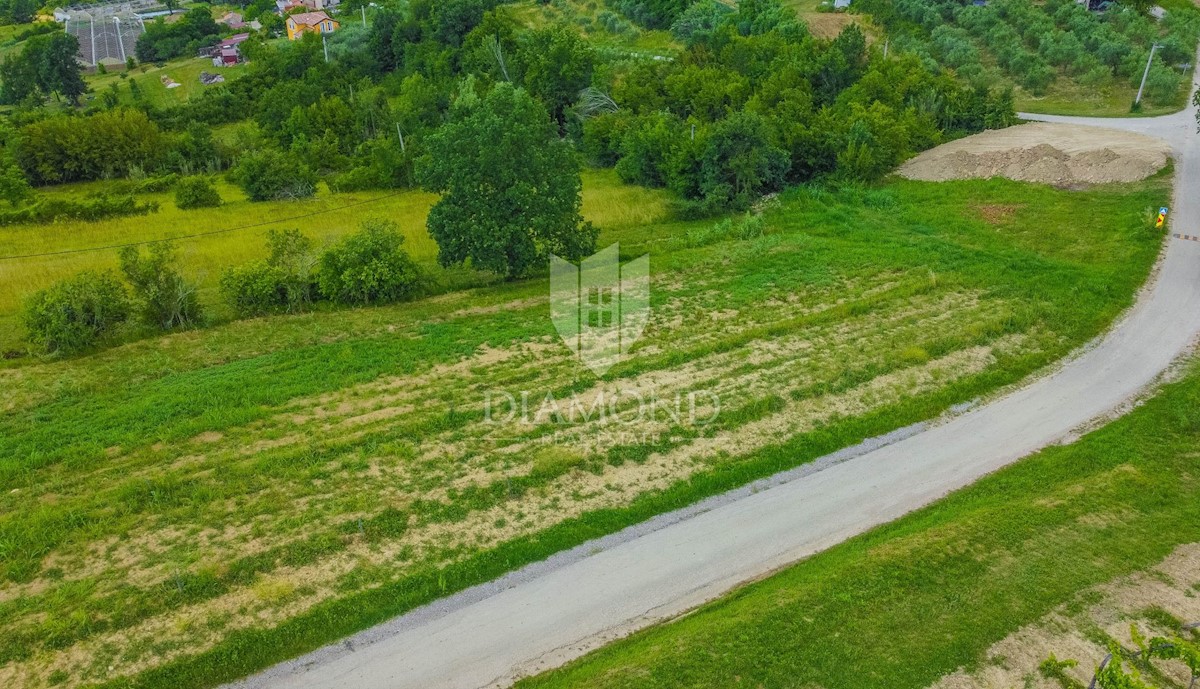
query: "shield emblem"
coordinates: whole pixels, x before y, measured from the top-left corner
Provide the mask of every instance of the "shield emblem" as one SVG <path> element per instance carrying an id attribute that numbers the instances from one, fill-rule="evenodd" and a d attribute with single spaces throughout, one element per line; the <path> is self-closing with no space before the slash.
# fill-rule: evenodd
<path id="1" fill-rule="evenodd" d="M 580 361 L 600 377 L 623 357 L 642 334 L 649 317 L 649 256 L 644 255 L 623 265 L 619 264 L 619 244 L 614 244 L 585 259 L 577 266 L 556 256 L 551 255 L 550 300 L 552 322 L 563 341 L 575 354 Z"/>

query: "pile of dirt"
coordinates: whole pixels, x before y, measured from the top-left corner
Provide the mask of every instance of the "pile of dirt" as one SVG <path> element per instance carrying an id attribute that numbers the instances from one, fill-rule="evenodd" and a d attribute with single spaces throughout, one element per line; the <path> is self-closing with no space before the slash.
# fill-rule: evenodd
<path id="1" fill-rule="evenodd" d="M 1166 165 L 1170 154 L 1170 145 L 1158 139 L 1139 134 L 1094 127 L 1048 123 L 1033 123 L 985 132 L 948 143 L 925 152 L 902 165 L 898 174 L 910 179 L 930 181 L 997 177 L 1069 187 L 1085 185 L 1136 181 L 1149 177 Z"/>

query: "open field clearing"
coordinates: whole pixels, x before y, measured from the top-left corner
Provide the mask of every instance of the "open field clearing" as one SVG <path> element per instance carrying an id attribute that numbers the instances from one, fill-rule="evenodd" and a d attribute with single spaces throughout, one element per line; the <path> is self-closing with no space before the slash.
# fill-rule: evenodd
<path id="1" fill-rule="evenodd" d="M 87 82 L 97 96 L 108 90 L 115 84 L 118 88 L 120 103 L 127 105 L 136 104 L 129 86 L 130 79 L 136 80 L 146 103 L 156 107 L 164 108 L 181 104 L 204 91 L 215 87 L 202 84 L 199 79 L 201 72 L 220 74 L 228 81 L 235 79 L 245 71 L 246 66 L 242 64 L 226 67 L 214 67 L 210 58 L 189 57 L 170 61 L 161 67 L 151 64 L 142 64 L 127 72 L 123 65 L 109 68 L 108 73 L 88 75 Z M 165 76 L 178 83 L 178 87 L 170 88 L 161 80 Z"/>
<path id="2" fill-rule="evenodd" d="M 1139 111 L 1131 113 L 1131 106 L 1137 94 L 1137 85 L 1117 81 L 1099 88 L 1089 88 L 1069 79 L 1060 78 L 1048 87 L 1045 93 L 1037 96 L 1014 84 L 1014 106 L 1020 112 L 1062 115 L 1108 117 L 1153 117 L 1177 112 L 1187 105 L 1194 68 L 1184 74 L 1176 97 L 1167 103 L 1156 103 L 1144 100 Z"/>
<path id="3" fill-rule="evenodd" d="M 411 607 L 636 521 L 937 413 L 1022 378 L 1096 335 L 1132 300 L 1161 243 L 1148 217 L 1167 197 L 1169 178 L 1162 174 L 1145 182 L 1073 192 L 996 180 L 936 184 L 897 180 L 875 189 L 799 188 L 764 210 L 765 234 L 736 240 L 714 232 L 712 223 L 610 222 L 600 246 L 619 240 L 623 261 L 650 253 L 652 319 L 629 357 L 598 381 L 563 348 L 548 318 L 545 279 L 511 283 L 390 307 L 247 321 L 130 344 L 84 358 L 0 369 L 0 686 L 199 686 L 233 678 L 370 625 Z"/>
<path id="4" fill-rule="evenodd" d="M 523 25 L 530 28 L 543 28 L 557 24 L 571 26 L 580 32 L 590 44 L 602 50 L 615 50 L 625 54 L 644 53 L 658 55 L 670 55 L 680 47 L 667 30 L 652 30 L 639 26 L 620 14 L 608 8 L 602 0 L 559 0 L 554 3 L 526 0 L 512 4 L 510 12 Z"/>
<path id="5" fill-rule="evenodd" d="M 1168 635 L 1200 617 L 1200 571 L 1197 567 L 1200 533 L 1200 486 L 1196 470 L 1196 448 L 1200 438 L 1200 373 L 1193 364 L 1188 374 L 1128 415 L 1074 443 L 1045 450 L 917 512 L 815 556 L 674 622 L 645 631 L 585 658 L 568 668 L 520 683 L 520 687 L 672 687 L 789 686 L 923 688 L 1085 686 L 1109 641 L 1134 651 L 1129 625 L 1154 635 Z M 1141 671 L 1154 687 L 1187 687 L 1189 678 L 1181 663 L 1155 660 L 1153 671 Z M 1051 655 L 1080 663 L 1065 674 L 1082 684 L 1061 684 L 1041 675 L 1039 667 Z"/>
<path id="6" fill-rule="evenodd" d="M 269 229 L 298 228 L 322 246 L 357 228 L 363 218 L 386 218 L 397 222 L 406 236 L 406 251 L 452 286 L 479 283 L 482 278 L 467 271 L 442 271 L 435 269 L 436 246 L 425 230 L 425 217 L 437 197 L 420 191 L 389 192 L 385 191 L 333 194 L 324 191 L 310 200 L 253 203 L 235 186 L 222 182 L 217 185 L 226 204 L 218 208 L 181 211 L 174 204 L 172 192 L 139 195 L 139 199 L 158 202 L 161 210 L 148 216 L 119 218 L 95 222 L 76 221 L 0 228 L 0 256 L 21 256 L 108 246 L 121 243 L 164 239 L 228 228 L 246 229 L 181 241 L 178 246 L 186 276 L 198 283 L 201 300 L 217 317 L 225 317 L 216 288 L 223 269 L 265 256 L 265 236 Z M 0 261 L 0 351 L 21 348 L 22 329 L 18 317 L 22 300 L 31 293 L 83 269 L 118 268 L 116 249 Z M 659 221 L 667 214 L 665 193 L 620 183 L 611 171 L 600 171 L 584 174 L 584 216 L 602 228 L 620 228 Z M 48 189 L 47 193 L 74 196 L 103 189 L 103 183 L 66 185 Z"/>
<path id="7" fill-rule="evenodd" d="M 828 39 L 835 38 L 843 29 L 852 24 L 856 24 L 863 28 L 868 37 L 873 37 L 868 18 L 863 15 L 844 12 L 821 11 L 823 0 L 791 0 L 783 4 L 792 8 L 808 27 L 809 31 L 816 37 Z M 828 3 L 832 6 L 832 0 Z"/>

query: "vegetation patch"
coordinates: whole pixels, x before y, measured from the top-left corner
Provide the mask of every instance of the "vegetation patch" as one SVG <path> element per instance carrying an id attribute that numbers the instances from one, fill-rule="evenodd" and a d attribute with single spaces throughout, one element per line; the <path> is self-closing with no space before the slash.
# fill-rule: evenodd
<path id="1" fill-rule="evenodd" d="M 207 686 L 310 649 L 421 603 L 599 535 L 931 415 L 1026 375 L 1094 336 L 1130 301 L 1160 246 L 1144 212 L 1167 196 L 1165 178 L 1121 187 L 1074 193 L 1002 181 L 932 184 L 899 180 L 879 188 L 813 186 L 790 191 L 762 212 L 762 232 L 723 234 L 709 244 L 679 241 L 699 223 L 631 224 L 601 236 L 600 245 L 620 241 L 623 261 L 651 253 L 652 316 L 635 351 L 600 380 L 586 372 L 559 341 L 547 315 L 544 278 L 385 307 L 246 321 L 139 342 L 80 359 L 0 369 L 0 489 L 0 542 L 6 544 L 0 598 L 0 681 L 17 686 L 42 683 Z M 980 204 L 1020 208 L 998 225 L 979 219 Z M 633 393 L 660 403 L 645 411 Z M 598 400 L 615 414 L 592 414 Z"/>

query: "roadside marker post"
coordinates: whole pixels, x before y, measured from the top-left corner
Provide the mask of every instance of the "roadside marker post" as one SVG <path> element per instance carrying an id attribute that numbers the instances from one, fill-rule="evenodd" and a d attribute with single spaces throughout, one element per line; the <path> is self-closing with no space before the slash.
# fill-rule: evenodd
<path id="1" fill-rule="evenodd" d="M 1167 207 L 1160 207 L 1156 220 L 1155 227 L 1160 229 L 1164 227 L 1165 223 L 1169 210 Z"/>

